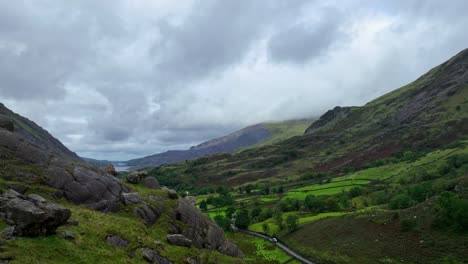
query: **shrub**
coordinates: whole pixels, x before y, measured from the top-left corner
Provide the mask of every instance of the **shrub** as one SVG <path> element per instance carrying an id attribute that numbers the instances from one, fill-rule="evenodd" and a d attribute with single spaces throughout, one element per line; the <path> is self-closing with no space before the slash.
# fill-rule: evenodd
<path id="1" fill-rule="evenodd" d="M 230 220 L 228 217 L 225 217 L 221 215 L 216 215 L 214 218 L 215 221 L 218 225 L 219 226 L 225 230 L 230 230 L 231 221 Z"/>
<path id="2" fill-rule="evenodd" d="M 399 194 L 397 195 L 391 199 L 390 204 L 390 208 L 393 209 L 402 209 L 407 208 L 413 205 L 413 202 L 410 196 L 406 194 Z"/>
<path id="3" fill-rule="evenodd" d="M 439 197 L 434 207 L 434 217 L 433 224 L 437 227 L 442 229 L 445 228 L 451 228 L 458 231 L 468 231 L 468 199 L 460 198 L 455 194 L 451 192 L 443 192 Z"/>
<path id="4" fill-rule="evenodd" d="M 288 215 L 288 217 L 286 219 L 286 225 L 289 231 L 293 231 L 296 230 L 299 224 L 299 218 L 295 215 Z"/>
<path id="5" fill-rule="evenodd" d="M 363 189 L 360 187 L 356 186 L 354 187 L 349 190 L 349 194 L 351 198 L 359 196 L 363 193 Z"/>
<path id="6" fill-rule="evenodd" d="M 249 212 L 247 210 L 243 209 L 242 209 L 237 216 L 236 219 L 235 223 L 237 227 L 244 229 L 245 229 L 249 226 L 250 222 Z"/>
<path id="7" fill-rule="evenodd" d="M 206 211 L 208 207 L 208 205 L 206 200 L 204 200 L 200 202 L 199 207 L 201 210 Z"/>

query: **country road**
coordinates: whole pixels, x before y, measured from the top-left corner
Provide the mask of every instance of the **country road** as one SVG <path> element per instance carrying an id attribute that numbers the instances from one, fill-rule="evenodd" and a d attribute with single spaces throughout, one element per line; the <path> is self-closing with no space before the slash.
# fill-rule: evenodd
<path id="1" fill-rule="evenodd" d="M 254 236 L 262 238 L 270 242 L 278 247 L 284 251 L 289 255 L 295 258 L 299 261 L 306 264 L 315 264 L 315 263 L 307 259 L 296 252 L 287 247 L 283 244 L 275 239 L 266 235 L 252 231 L 249 230 L 237 229 L 237 231 Z"/>

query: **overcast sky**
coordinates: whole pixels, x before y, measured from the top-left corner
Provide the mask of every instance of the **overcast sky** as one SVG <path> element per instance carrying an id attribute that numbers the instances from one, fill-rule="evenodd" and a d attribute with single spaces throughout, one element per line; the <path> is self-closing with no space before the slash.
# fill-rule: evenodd
<path id="1" fill-rule="evenodd" d="M 317 116 L 337 105 L 359 105 L 409 82 L 468 46 L 468 1 L 464 0 L 412 0 L 364 1 L 338 0 L 333 1 L 273 0 L 166 1 L 148 0 L 14 0 L 0 0 L 0 101 L 13 110 L 31 119 L 48 130 L 72 150 L 83 156 L 101 159 L 124 160 L 172 149 L 183 149 L 257 122 Z"/>

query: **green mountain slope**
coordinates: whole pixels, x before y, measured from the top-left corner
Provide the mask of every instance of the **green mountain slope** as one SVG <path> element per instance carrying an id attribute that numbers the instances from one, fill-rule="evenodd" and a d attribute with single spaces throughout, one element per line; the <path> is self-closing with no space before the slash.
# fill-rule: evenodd
<path id="1" fill-rule="evenodd" d="M 190 160 L 208 155 L 223 153 L 229 153 L 238 151 L 249 148 L 271 144 L 286 139 L 303 134 L 308 125 L 312 122 L 311 119 L 305 119 L 301 120 L 295 120 L 279 122 L 262 123 L 246 127 L 242 129 L 225 136 L 204 142 L 187 150 L 172 150 L 157 154 L 124 162 L 126 164 L 135 168 L 139 168 L 156 166 Z"/>
<path id="2" fill-rule="evenodd" d="M 220 184 L 227 184 L 233 186 L 260 180 L 273 180 L 297 177 L 307 172 L 338 171 L 362 166 L 375 160 L 385 158 L 409 150 L 417 152 L 426 152 L 467 136 L 468 127 L 468 65 L 468 50 L 464 50 L 448 61 L 436 67 L 412 83 L 379 98 L 361 107 L 337 107 L 329 111 L 311 125 L 302 137 L 296 137 L 273 144 L 257 148 L 245 150 L 239 153 L 215 155 L 174 165 L 163 166 L 156 169 L 151 173 L 173 187 L 179 184 L 192 184 L 199 187 Z"/>
<path id="3" fill-rule="evenodd" d="M 38 125 L 32 121 L 22 116 L 15 113 L 0 103 L 0 115 L 6 117 L 12 121 L 14 125 L 16 133 L 20 134 L 24 139 L 34 144 L 41 146 L 49 151 L 53 152 L 59 156 L 78 161 L 82 161 L 77 155 L 77 154 L 71 151 L 67 148 L 58 140 Z"/>

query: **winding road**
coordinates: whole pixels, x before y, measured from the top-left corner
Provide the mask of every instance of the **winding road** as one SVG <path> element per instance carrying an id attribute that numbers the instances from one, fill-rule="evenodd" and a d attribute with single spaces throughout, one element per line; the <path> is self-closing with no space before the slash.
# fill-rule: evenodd
<path id="1" fill-rule="evenodd" d="M 287 254 L 301 262 L 307 264 L 316 264 L 302 256 L 298 253 L 285 246 L 285 245 L 278 241 L 276 239 L 263 234 L 248 230 L 238 229 L 236 229 L 237 231 L 253 236 L 259 237 L 268 241 L 275 245 L 287 253 Z"/>

